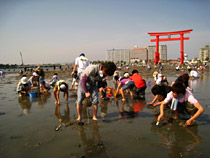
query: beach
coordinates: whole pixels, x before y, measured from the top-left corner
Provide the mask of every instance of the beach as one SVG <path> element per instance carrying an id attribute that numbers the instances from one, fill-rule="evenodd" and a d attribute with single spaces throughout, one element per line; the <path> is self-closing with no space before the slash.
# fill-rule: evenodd
<path id="1" fill-rule="evenodd" d="M 186 121 L 186 117 L 166 123 L 161 122 L 160 126 L 156 126 L 156 116 L 159 111 L 159 107 L 154 107 L 147 105 L 153 98 L 151 91 L 152 86 L 154 86 L 153 75 L 154 69 L 148 71 L 146 67 L 130 67 L 128 70 L 123 68 L 119 71 L 124 72 L 126 71 L 131 72 L 134 68 L 138 70 L 140 75 L 145 79 L 147 83 L 152 83 L 146 88 L 145 100 L 130 100 L 128 95 L 126 101 L 122 103 L 121 98 L 111 98 L 107 100 L 100 99 L 98 111 L 98 121 L 91 120 L 92 108 L 88 107 L 83 110 L 83 119 L 84 125 L 78 125 L 76 120 L 77 116 L 76 107 L 76 95 L 74 91 L 70 92 L 68 105 L 60 93 L 61 102 L 60 106 L 56 105 L 52 90 L 48 93 L 35 98 L 23 97 L 19 97 L 16 91 L 16 84 L 20 77 L 18 73 L 7 73 L 4 79 L 0 81 L 0 148 L 0 155 L 2 158 L 13 157 L 19 158 L 32 157 L 51 157 L 55 158 L 66 157 L 74 158 L 89 157 L 114 157 L 168 157 L 172 158 L 183 157 L 209 157 L 210 152 L 209 149 L 210 141 L 208 129 L 210 128 L 210 118 L 209 120 L 210 108 L 209 101 L 210 87 L 209 83 L 210 79 L 210 75 L 209 70 L 205 70 L 199 79 L 194 80 L 190 80 L 189 84 L 194 95 L 205 109 L 205 113 L 201 115 L 193 126 L 189 127 L 184 127 L 180 125 Z M 176 79 L 181 73 L 186 73 L 187 69 L 176 71 L 174 67 L 168 66 L 164 66 L 162 73 L 170 83 Z M 56 71 L 57 72 L 60 78 L 65 80 L 70 84 L 72 79 L 71 76 L 71 69 L 67 70 L 57 70 L 55 71 L 45 71 L 46 79 L 48 82 Z M 108 87 L 114 87 L 111 76 L 108 79 Z M 118 114 L 120 111 L 124 111 L 123 115 Z"/>

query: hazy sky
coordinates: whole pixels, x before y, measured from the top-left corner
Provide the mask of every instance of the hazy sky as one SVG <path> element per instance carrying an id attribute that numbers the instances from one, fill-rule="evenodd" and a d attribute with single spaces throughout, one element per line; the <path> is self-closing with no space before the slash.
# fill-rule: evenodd
<path id="1" fill-rule="evenodd" d="M 73 62 L 80 53 L 84 52 L 91 61 L 96 60 L 106 60 L 106 51 L 113 48 L 118 49 L 132 49 L 135 44 L 139 47 L 143 47 L 156 44 L 150 41 L 151 38 L 147 32 L 164 32 L 194 29 L 190 34 L 184 34 L 191 39 L 184 42 L 184 50 L 189 56 L 189 58 L 198 57 L 199 48 L 204 47 L 204 45 L 210 43 L 210 0 L 118 0 L 0 0 L 0 63 L 7 64 L 21 64 L 20 51 L 23 53 L 23 59 L 25 64 L 58 63 L 68 63 Z M 168 59 L 176 58 L 180 57 L 180 41 L 172 41 L 170 42 L 160 42 L 168 47 Z"/>

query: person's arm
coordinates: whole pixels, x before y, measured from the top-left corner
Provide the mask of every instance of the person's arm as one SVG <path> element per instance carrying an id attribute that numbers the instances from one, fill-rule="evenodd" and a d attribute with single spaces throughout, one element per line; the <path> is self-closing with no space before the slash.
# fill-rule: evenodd
<path id="1" fill-rule="evenodd" d="M 156 94 L 154 98 L 155 99 L 151 100 L 153 101 L 148 104 L 154 104 L 156 101 L 158 96 Z"/>
<path id="2" fill-rule="evenodd" d="M 116 95 L 117 95 L 121 86 L 121 83 L 119 81 L 118 86 L 116 91 Z"/>
<path id="3" fill-rule="evenodd" d="M 86 74 L 82 77 L 81 82 L 81 83 L 84 93 L 85 91 L 85 95 L 88 99 L 90 97 L 90 93 L 88 91 L 86 86 L 86 82 L 88 78 Z"/>
<path id="4" fill-rule="evenodd" d="M 204 108 L 202 106 L 199 102 L 195 103 L 194 105 L 198 110 L 191 118 L 187 120 L 185 125 L 187 125 L 187 126 L 192 124 L 193 121 L 197 118 L 204 112 Z"/>
<path id="5" fill-rule="evenodd" d="M 72 72 L 73 73 L 76 71 L 78 66 L 75 64 Z"/>
<path id="6" fill-rule="evenodd" d="M 164 114 L 164 109 L 166 102 L 164 101 L 163 100 L 160 106 L 160 114 L 157 119 L 157 123 L 158 122 L 163 118 Z"/>
<path id="7" fill-rule="evenodd" d="M 55 79 L 53 78 L 49 81 L 51 82 Z"/>

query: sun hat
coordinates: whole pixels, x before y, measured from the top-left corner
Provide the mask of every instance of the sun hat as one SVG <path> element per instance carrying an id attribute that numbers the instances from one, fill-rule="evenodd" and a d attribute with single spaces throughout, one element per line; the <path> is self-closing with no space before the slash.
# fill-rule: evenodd
<path id="1" fill-rule="evenodd" d="M 66 85 L 65 84 L 61 84 L 60 87 L 61 90 L 65 91 L 66 89 Z"/>
<path id="2" fill-rule="evenodd" d="M 80 53 L 79 57 L 80 56 L 84 56 L 85 58 L 85 54 L 84 53 Z"/>
<path id="3" fill-rule="evenodd" d="M 22 77 L 21 80 L 22 85 L 23 84 L 27 84 L 28 82 L 28 81 L 27 77 Z"/>
<path id="4" fill-rule="evenodd" d="M 127 78 L 130 76 L 129 73 L 125 73 L 123 76 Z"/>
<path id="5" fill-rule="evenodd" d="M 192 68 L 191 66 L 187 66 L 188 71 L 189 69 L 193 69 Z"/>
<path id="6" fill-rule="evenodd" d="M 36 72 L 33 72 L 32 76 L 33 75 L 34 76 L 38 76 Z"/>
<path id="7" fill-rule="evenodd" d="M 155 78 L 158 73 L 156 70 L 153 74 L 153 78 L 154 76 Z"/>

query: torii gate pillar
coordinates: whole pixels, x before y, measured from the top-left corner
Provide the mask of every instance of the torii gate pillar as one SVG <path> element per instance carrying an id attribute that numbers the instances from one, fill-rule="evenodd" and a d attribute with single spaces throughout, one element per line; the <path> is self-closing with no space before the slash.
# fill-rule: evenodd
<path id="1" fill-rule="evenodd" d="M 173 41 L 180 40 L 180 56 L 181 56 L 180 60 L 180 64 L 182 65 L 184 61 L 184 40 L 189 40 L 189 37 L 184 37 L 184 33 L 189 33 L 193 30 L 191 29 L 189 30 L 178 31 L 172 32 L 167 32 L 151 33 L 147 33 L 151 36 L 156 36 L 156 39 L 151 39 L 151 42 L 156 42 L 156 46 L 155 59 L 155 65 L 157 65 L 157 63 L 158 63 L 160 59 L 159 58 L 159 42 L 164 41 Z M 180 37 L 178 38 L 171 38 L 171 35 L 178 35 L 176 34 L 180 34 Z M 168 38 L 164 38 L 160 39 L 159 36 L 165 36 L 168 35 Z"/>

